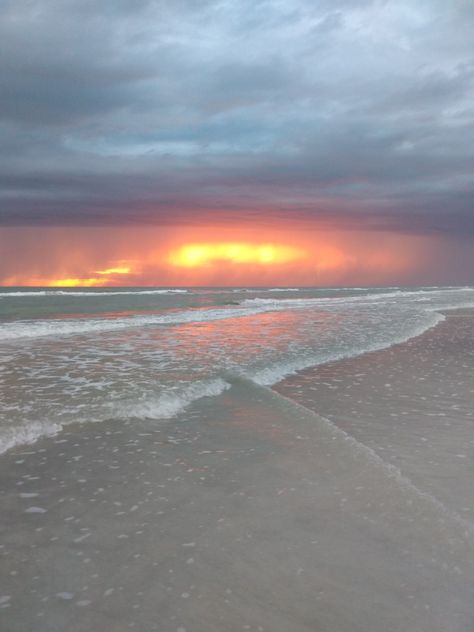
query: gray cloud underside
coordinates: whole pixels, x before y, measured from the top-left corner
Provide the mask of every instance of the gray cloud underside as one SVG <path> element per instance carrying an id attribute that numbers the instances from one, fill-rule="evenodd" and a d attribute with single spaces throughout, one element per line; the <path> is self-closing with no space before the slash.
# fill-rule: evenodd
<path id="1" fill-rule="evenodd" d="M 474 235 L 474 44 L 474 5 L 468 0 L 402 0 L 395 2 L 360 0 L 206 0 L 135 0 L 4 0 L 0 20 L 0 222 L 4 225 L 46 225 L 215 222 L 236 219 L 255 222 L 268 213 L 302 222 L 315 218 L 330 226 Z"/>

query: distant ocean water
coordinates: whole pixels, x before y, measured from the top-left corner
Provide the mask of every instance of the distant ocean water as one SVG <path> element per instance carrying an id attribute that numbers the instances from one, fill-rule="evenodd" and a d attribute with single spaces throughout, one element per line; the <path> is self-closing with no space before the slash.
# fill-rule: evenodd
<path id="1" fill-rule="evenodd" d="M 0 453 L 20 444 L 32 443 L 40 437 L 58 433 L 67 424 L 115 420 L 117 424 L 136 419 L 165 420 L 185 411 L 190 403 L 204 396 L 213 397 L 225 391 L 236 376 L 245 377 L 260 385 L 272 385 L 301 369 L 387 347 L 420 334 L 443 320 L 440 310 L 461 307 L 474 307 L 474 287 L 428 287 L 410 288 L 393 287 L 389 288 L 273 288 L 207 289 L 127 288 L 58 290 L 54 289 L 0 288 Z"/>

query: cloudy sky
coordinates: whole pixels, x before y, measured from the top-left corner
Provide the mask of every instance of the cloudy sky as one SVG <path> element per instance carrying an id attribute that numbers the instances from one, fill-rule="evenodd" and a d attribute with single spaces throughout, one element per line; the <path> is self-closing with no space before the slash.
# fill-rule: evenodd
<path id="1" fill-rule="evenodd" d="M 341 274 L 326 277 L 329 282 L 397 281 L 460 283 L 474 282 L 474 1 L 466 0 L 3 0 L 0 16 L 0 280 L 21 282 L 28 278 L 45 278 L 50 274 L 88 276 L 87 265 L 112 265 L 121 260 L 137 260 L 137 253 L 127 250 L 125 234 L 135 243 L 145 234 L 163 250 L 170 243 L 208 240 L 241 241 L 268 242 L 268 227 L 295 244 L 312 233 L 319 249 L 328 244 L 347 254 Z M 382 241 L 389 260 L 406 247 L 408 269 L 398 267 L 381 279 L 362 271 L 377 259 Z M 152 276 L 150 255 L 131 281 L 179 281 L 179 276 Z M 318 281 L 307 268 L 300 277 L 293 267 L 296 282 Z M 66 261 L 64 243 L 78 254 L 70 264 Z"/>

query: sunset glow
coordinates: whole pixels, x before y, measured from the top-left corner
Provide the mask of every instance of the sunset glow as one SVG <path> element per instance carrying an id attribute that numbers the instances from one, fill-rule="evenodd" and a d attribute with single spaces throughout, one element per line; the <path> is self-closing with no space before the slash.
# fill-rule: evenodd
<path id="1" fill-rule="evenodd" d="M 91 287 L 99 285 L 103 285 L 106 281 L 104 280 L 93 278 L 67 278 L 65 279 L 54 279 L 48 281 L 44 284 L 50 287 Z"/>
<path id="2" fill-rule="evenodd" d="M 261 226 L 250 229 L 236 224 L 222 227 L 172 227 L 158 230 L 154 227 L 126 229 L 48 228 L 25 231 L 10 229 L 0 236 L 0 250 L 4 256 L 0 277 L 0 285 L 9 286 L 80 287 L 135 286 L 272 286 L 379 285 L 383 283 L 395 284 L 410 280 L 417 270 L 421 278 L 427 278 L 428 268 L 436 274 L 439 249 L 437 240 L 433 238 L 397 235 L 379 232 L 362 232 L 357 233 L 326 229 L 315 224 L 304 229 L 274 222 L 272 227 Z"/>
<path id="3" fill-rule="evenodd" d="M 120 267 L 113 267 L 102 270 L 96 270 L 95 273 L 96 274 L 107 276 L 113 274 L 121 274 L 119 275 L 129 274 L 131 271 L 131 267 L 127 266 L 124 266 Z"/>
<path id="4" fill-rule="evenodd" d="M 237 264 L 246 264 L 269 265 L 283 264 L 307 257 L 305 250 L 291 246 L 268 244 L 232 243 L 219 243 L 215 244 L 197 243 L 182 246 L 170 254 L 169 261 L 172 265 L 180 267 L 197 267 L 219 262 L 229 262 Z"/>
<path id="5" fill-rule="evenodd" d="M 29 285 L 47 287 L 63 287 L 67 288 L 78 287 L 88 287 L 101 286 L 106 285 L 107 279 L 89 278 L 66 278 L 50 279 L 36 278 L 30 280 Z"/>
<path id="6" fill-rule="evenodd" d="M 468 71 L 472 50 L 472 1 L 447 2 L 313 2 L 305 0 L 242 3 L 235 0 L 196 2 L 95 2 L 39 0 L 7 0 L 0 24 L 5 71 L 0 109 L 0 133 L 4 150 L 0 156 L 0 285 L 86 286 L 315 285 L 471 284 L 474 273 L 472 151 L 474 74 Z M 92 43 L 73 36 L 79 24 Z"/>

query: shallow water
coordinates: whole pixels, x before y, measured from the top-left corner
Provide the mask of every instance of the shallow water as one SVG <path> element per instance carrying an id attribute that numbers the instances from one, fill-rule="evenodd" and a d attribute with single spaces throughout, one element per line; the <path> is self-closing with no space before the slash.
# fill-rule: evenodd
<path id="1" fill-rule="evenodd" d="M 0 293 L 0 334 L 2 411 L 0 473 L 0 629 L 10 632 L 125 632 L 132 629 L 142 632 L 381 632 L 472 632 L 474 625 L 474 530 L 472 488 L 473 312 L 446 317 L 438 310 L 474 305 L 474 288 L 392 289 L 384 290 L 225 290 L 72 292 Z"/>
<path id="2" fill-rule="evenodd" d="M 229 387 L 227 375 L 242 375 L 260 384 L 271 385 L 296 371 L 342 357 L 351 357 L 405 340 L 440 322 L 443 317 L 436 310 L 448 307 L 474 305 L 474 288 L 366 289 L 254 289 L 211 290 L 195 289 L 28 290 L 4 288 L 0 293 L 0 451 L 57 433 L 68 423 L 141 418 L 164 419 L 171 417 L 202 396 L 219 394 Z"/>
<path id="3" fill-rule="evenodd" d="M 362 444 L 367 446 L 388 464 L 395 467 L 421 489 L 432 495 L 474 527 L 474 315 L 472 310 L 447 312 L 447 319 L 435 328 L 401 345 L 362 356 L 311 368 L 287 379 L 275 387 L 280 393 L 323 415 Z"/>
<path id="4" fill-rule="evenodd" d="M 185 414 L 159 425 L 144 421 L 69 426 L 60 436 L 5 454 L 0 461 L 0 477 L 3 481 L 0 559 L 1 597 L 0 628 L 13 632 L 113 631 L 210 632 L 250 630 L 254 632 L 408 632 L 471 632 L 474 626 L 474 537 L 458 517 L 410 483 L 369 450 L 330 423 L 261 386 L 238 380 L 222 396 L 193 402 Z"/>

